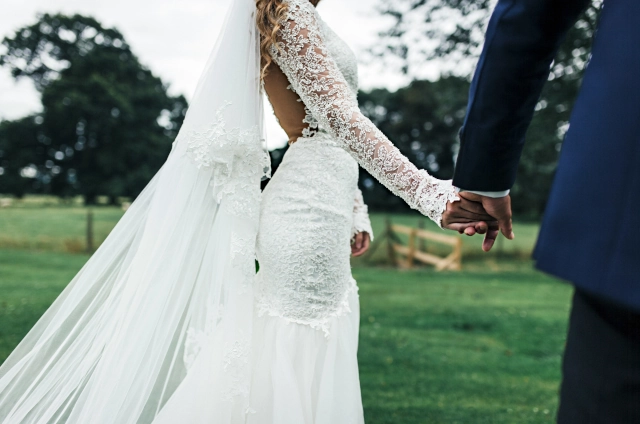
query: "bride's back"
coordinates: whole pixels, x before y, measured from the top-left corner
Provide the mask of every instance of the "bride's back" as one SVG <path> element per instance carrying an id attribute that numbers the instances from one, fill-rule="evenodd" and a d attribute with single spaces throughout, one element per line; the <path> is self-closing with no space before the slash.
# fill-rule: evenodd
<path id="1" fill-rule="evenodd" d="M 268 68 L 268 72 L 264 79 L 264 89 L 273 108 L 279 123 L 286 133 L 291 144 L 304 135 L 304 130 L 309 128 L 309 123 L 305 122 L 306 112 L 305 107 L 300 98 L 294 91 L 289 88 L 290 84 L 287 78 L 280 68 L 275 63 L 271 63 Z"/>

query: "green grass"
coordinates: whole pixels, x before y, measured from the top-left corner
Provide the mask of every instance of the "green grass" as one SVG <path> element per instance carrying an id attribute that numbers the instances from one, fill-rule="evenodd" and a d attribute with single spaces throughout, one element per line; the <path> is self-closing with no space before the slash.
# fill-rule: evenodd
<path id="1" fill-rule="evenodd" d="M 0 248 L 25 249 L 58 252 L 82 252 L 86 246 L 87 208 L 78 206 L 63 207 L 59 206 L 47 206 L 38 208 L 23 208 L 13 207 L 0 209 Z M 124 213 L 121 208 L 113 207 L 96 207 L 92 209 L 94 217 L 94 240 L 99 245 L 106 237 Z"/>
<path id="2" fill-rule="evenodd" d="M 362 315 L 359 358 L 367 423 L 535 423 L 554 422 L 557 400 L 561 354 L 564 344 L 570 292 L 570 288 L 534 271 L 529 263 L 511 263 L 508 271 L 496 272 L 482 269 L 458 273 L 440 273 L 420 271 L 400 272 L 393 270 L 357 268 L 353 272 L 360 285 Z"/>
<path id="3" fill-rule="evenodd" d="M 37 253 L 25 251 L 0 249 L 0 361 L 3 361 L 63 289 L 71 280 L 87 259 L 87 256 L 55 253 Z"/>
<path id="4" fill-rule="evenodd" d="M 403 272 L 387 268 L 372 268 L 368 265 L 389 263 L 383 242 L 370 258 L 354 260 L 354 274 L 361 288 L 361 329 L 359 359 L 363 398 L 367 424 L 400 423 L 535 423 L 554 422 L 561 353 L 564 343 L 570 288 L 534 271 L 528 258 L 535 242 L 538 225 L 515 222 L 516 241 L 499 241 L 491 254 L 480 252 L 481 237 L 463 237 L 463 273 L 436 273 L 429 269 Z M 87 210 L 76 201 L 65 204 L 53 198 L 33 197 L 0 209 L 0 362 L 6 357 L 85 262 L 88 256 L 78 253 L 84 250 Z M 101 206 L 93 208 L 95 240 L 100 244 L 123 214 L 121 208 Z M 426 219 L 416 215 L 391 215 L 393 223 L 415 226 L 423 220 L 427 229 L 441 231 Z M 374 233 L 379 237 L 384 231 L 386 214 L 371 214 Z M 441 246 L 429 243 L 426 249 L 440 252 Z"/>
<path id="5" fill-rule="evenodd" d="M 34 199 L 29 198 L 10 207 L 0 209 L 0 248 L 23 249 L 44 251 L 77 253 L 85 251 L 87 213 L 88 209 L 75 203 L 67 205 L 54 204 L 50 202 L 37 207 Z M 500 257 L 506 257 L 522 259 L 529 257 L 535 242 L 538 229 L 537 224 L 515 222 L 516 240 L 508 241 L 500 237 L 493 251 L 487 255 L 480 250 L 481 236 L 472 237 L 458 236 L 464 239 L 463 255 L 466 260 L 485 259 L 496 259 Z M 101 243 L 118 221 L 124 212 L 119 207 L 100 206 L 92 208 L 94 219 L 94 236 L 96 244 Z M 421 220 L 426 228 L 438 232 L 442 232 L 434 223 L 418 214 L 390 214 L 372 213 L 371 217 L 374 234 L 380 236 L 384 231 L 387 216 L 394 223 L 416 227 Z M 389 264 L 385 245 L 380 245 L 371 257 L 366 260 L 355 261 L 357 265 Z M 427 244 L 427 250 L 441 252 L 442 246 L 435 244 Z M 454 232 L 446 232 L 455 236 Z"/>
<path id="6" fill-rule="evenodd" d="M 400 272 L 392 269 L 355 267 L 354 274 L 360 285 L 361 327 L 359 358 L 363 399 L 367 424 L 477 423 L 553 423 L 557 403 L 560 357 L 564 342 L 570 292 L 570 288 L 534 271 L 528 261 L 510 261 L 491 268 L 477 262 L 470 263 L 464 272 L 438 273 L 428 270 Z M 0 362 L 6 357 L 87 259 L 85 255 L 0 249 Z"/>

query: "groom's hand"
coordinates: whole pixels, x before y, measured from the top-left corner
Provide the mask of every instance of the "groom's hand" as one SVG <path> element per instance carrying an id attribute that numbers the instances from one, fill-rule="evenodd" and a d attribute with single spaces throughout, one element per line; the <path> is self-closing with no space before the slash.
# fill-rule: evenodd
<path id="1" fill-rule="evenodd" d="M 460 192 L 459 196 L 469 201 L 481 204 L 486 212 L 497 220 L 498 226 L 490 228 L 486 233 L 482 248 L 486 253 L 491 249 L 500 232 L 508 239 L 513 240 L 514 236 L 512 224 L 512 216 L 510 196 L 495 198 L 484 196 L 469 192 Z"/>
<path id="2" fill-rule="evenodd" d="M 498 224 L 497 220 L 487 213 L 480 202 L 475 202 L 460 196 L 460 201 L 451 202 L 447 203 L 447 208 L 442 216 L 442 227 L 454 231 L 471 236 L 475 234 L 485 234 L 493 228 L 497 228 Z"/>

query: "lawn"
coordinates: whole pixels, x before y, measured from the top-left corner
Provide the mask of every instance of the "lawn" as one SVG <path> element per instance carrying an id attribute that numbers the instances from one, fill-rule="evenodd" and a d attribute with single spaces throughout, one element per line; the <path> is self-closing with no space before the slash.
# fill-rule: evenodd
<path id="1" fill-rule="evenodd" d="M 83 251 L 85 247 L 88 208 L 77 206 L 62 207 L 58 206 L 46 206 L 44 207 L 13 207 L 0 209 L 0 248 L 25 249 L 33 250 L 77 253 Z M 97 207 L 92 209 L 94 225 L 94 238 L 98 245 L 103 241 L 124 213 L 121 208 L 111 207 Z"/>
<path id="2" fill-rule="evenodd" d="M 471 261 L 461 273 L 436 273 L 430 270 L 402 271 L 386 268 L 354 267 L 354 275 L 359 282 L 361 299 L 360 372 L 367 424 L 470 423 L 553 423 L 557 402 L 560 360 L 564 341 L 570 293 L 570 288 L 536 272 L 527 260 L 499 262 L 493 257 L 488 261 Z M 0 249 L 0 361 L 3 360 L 87 259 L 86 255 L 22 249 Z M 80 237 L 83 225 L 72 225 L 77 218 L 64 218 L 64 213 L 51 221 L 17 215 L 7 224 L 5 210 L 0 212 L 0 235 L 7 228 L 14 228 L 15 237 L 24 237 L 17 228 L 41 234 L 30 227 L 36 224 L 55 241 L 55 230 L 66 236 Z M 118 215 L 116 209 L 104 208 L 106 222 Z M 56 215 L 50 209 L 45 215 Z"/>
<path id="3" fill-rule="evenodd" d="M 37 207 L 34 200 L 27 199 L 12 207 L 0 209 L 0 248 L 21 249 L 74 253 L 83 252 L 86 246 L 87 208 L 73 204 L 68 206 L 52 204 Z M 464 237 L 463 255 L 467 260 L 486 259 L 496 260 L 503 257 L 526 259 L 530 256 L 538 230 L 538 224 L 515 221 L 516 240 L 507 241 L 501 237 L 492 252 L 488 255 L 480 250 L 481 237 Z M 389 219 L 394 223 L 416 227 L 421 220 L 427 229 L 438 232 L 442 232 L 434 223 L 418 214 L 394 214 L 372 213 L 371 218 L 374 234 L 378 236 L 383 234 L 385 227 L 385 220 Z M 99 206 L 92 209 L 94 224 L 94 238 L 97 245 L 103 241 L 124 212 L 119 207 Z M 388 264 L 385 247 L 381 246 L 367 261 L 356 261 L 357 265 Z M 426 246 L 430 250 L 438 250 L 439 246 Z M 456 235 L 453 231 L 446 234 Z"/>
<path id="4" fill-rule="evenodd" d="M 399 272 L 395 270 L 356 268 L 354 274 L 360 285 L 361 305 L 360 370 L 367 423 L 535 423 L 554 422 L 562 351 L 564 343 L 571 288 L 538 273 L 526 262 L 513 262 L 498 272 L 480 268 L 459 273 L 437 273 L 430 271 Z"/>

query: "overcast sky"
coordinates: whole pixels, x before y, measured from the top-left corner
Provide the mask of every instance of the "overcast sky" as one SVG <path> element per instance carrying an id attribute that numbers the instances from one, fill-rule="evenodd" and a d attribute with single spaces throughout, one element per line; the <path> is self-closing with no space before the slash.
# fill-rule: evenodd
<path id="1" fill-rule="evenodd" d="M 50 13 L 61 12 L 67 14 L 78 13 L 93 16 L 105 26 L 119 29 L 141 61 L 165 82 L 170 84 L 170 94 L 184 94 L 189 100 L 212 46 L 209 23 L 215 10 L 215 0 L 1 0 L 3 12 L 0 16 L 0 39 L 11 34 L 20 27 L 35 22 L 37 13 Z M 365 58 L 363 52 L 375 42 L 377 32 L 387 25 L 388 21 L 377 14 L 375 8 L 378 0 L 323 0 L 318 8 L 325 21 L 347 42 L 360 58 Z M 27 79 L 16 83 L 5 69 L 0 68 L 0 119 L 15 119 L 40 109 L 39 95 Z M 362 88 L 383 87 L 394 89 L 407 82 L 395 72 L 386 72 L 374 63 L 364 63 L 361 59 L 360 78 Z M 268 120 L 270 147 L 276 147 L 285 139 L 274 120 Z"/>

